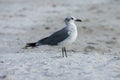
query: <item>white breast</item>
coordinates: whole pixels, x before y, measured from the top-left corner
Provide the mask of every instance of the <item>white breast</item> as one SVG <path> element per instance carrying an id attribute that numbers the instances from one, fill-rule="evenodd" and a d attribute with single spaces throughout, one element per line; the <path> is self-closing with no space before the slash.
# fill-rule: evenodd
<path id="1" fill-rule="evenodd" d="M 58 45 L 65 46 L 66 46 L 72 43 L 76 40 L 77 36 L 77 29 L 75 24 L 73 23 L 70 24 L 66 26 L 69 26 L 65 28 L 68 30 L 69 37 L 67 38 L 63 41 L 58 44 Z"/>

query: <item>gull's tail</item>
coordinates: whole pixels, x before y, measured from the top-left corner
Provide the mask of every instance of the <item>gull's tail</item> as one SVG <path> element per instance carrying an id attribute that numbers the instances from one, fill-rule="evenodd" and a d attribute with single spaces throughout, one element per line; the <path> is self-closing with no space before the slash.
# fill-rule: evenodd
<path id="1" fill-rule="evenodd" d="M 27 49 L 29 47 L 34 48 L 38 46 L 48 44 L 48 40 L 49 42 L 48 37 L 47 37 L 45 38 L 44 38 L 36 42 L 32 43 L 27 43 L 25 47 L 22 49 Z"/>
<path id="2" fill-rule="evenodd" d="M 34 48 L 38 46 L 37 42 L 33 42 L 35 43 L 27 43 L 25 47 L 23 48 L 26 49 L 29 47 Z"/>

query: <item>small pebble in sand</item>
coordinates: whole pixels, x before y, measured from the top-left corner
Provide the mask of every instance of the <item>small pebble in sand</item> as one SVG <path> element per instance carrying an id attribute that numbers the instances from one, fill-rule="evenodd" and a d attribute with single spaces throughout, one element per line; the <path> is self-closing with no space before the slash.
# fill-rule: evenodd
<path id="1" fill-rule="evenodd" d="M 0 75 L 0 79 L 3 79 L 7 77 L 6 75 L 2 75 L 1 77 Z"/>
<path id="2" fill-rule="evenodd" d="M 0 61 L 0 63 L 4 63 L 4 61 Z"/>
<path id="3" fill-rule="evenodd" d="M 90 52 L 94 50 L 96 48 L 92 46 L 88 46 L 84 48 L 85 53 L 86 52 Z"/>
<path id="4" fill-rule="evenodd" d="M 49 27 L 45 27 L 46 30 L 49 30 L 51 28 Z"/>

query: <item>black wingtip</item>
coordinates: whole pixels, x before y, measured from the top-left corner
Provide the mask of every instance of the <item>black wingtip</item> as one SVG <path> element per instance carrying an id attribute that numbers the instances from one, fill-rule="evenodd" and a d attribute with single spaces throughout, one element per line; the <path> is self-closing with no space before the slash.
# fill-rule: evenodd
<path id="1" fill-rule="evenodd" d="M 37 47 L 36 44 L 37 43 L 27 43 L 25 47 L 22 49 L 27 49 L 29 47 L 33 48 Z"/>

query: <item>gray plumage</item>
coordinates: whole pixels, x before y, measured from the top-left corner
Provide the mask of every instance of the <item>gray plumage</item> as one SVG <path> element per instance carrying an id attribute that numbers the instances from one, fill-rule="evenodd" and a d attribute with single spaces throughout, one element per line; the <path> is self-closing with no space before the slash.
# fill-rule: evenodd
<path id="1" fill-rule="evenodd" d="M 67 29 L 66 31 L 66 27 L 54 33 L 48 37 L 42 39 L 37 42 L 37 45 L 42 45 L 40 44 L 45 45 L 50 45 L 55 46 L 53 45 L 58 45 L 58 43 L 64 40 L 69 36 L 68 31 Z"/>

